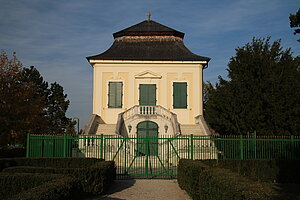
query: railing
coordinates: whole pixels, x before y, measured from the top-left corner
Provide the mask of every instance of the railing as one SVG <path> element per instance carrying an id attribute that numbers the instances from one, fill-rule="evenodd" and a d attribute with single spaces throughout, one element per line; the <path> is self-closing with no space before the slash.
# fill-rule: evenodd
<path id="1" fill-rule="evenodd" d="M 123 113 L 124 120 L 126 120 L 134 116 L 135 115 L 159 115 L 169 120 L 172 118 L 172 113 L 168 110 L 164 108 L 161 106 L 142 106 L 136 105 L 124 112 Z"/>
<path id="2" fill-rule="evenodd" d="M 99 158 L 115 161 L 118 176 L 149 177 L 165 177 L 167 176 L 176 177 L 178 163 L 180 159 L 269 159 L 292 160 L 300 160 L 300 136 L 257 136 L 253 135 L 245 136 L 241 135 L 237 136 L 232 135 L 228 136 L 181 136 L 179 137 L 169 136 L 145 138 L 129 137 L 124 137 L 117 135 L 71 136 L 28 135 L 27 140 L 27 157 L 88 157 Z"/>
<path id="3" fill-rule="evenodd" d="M 290 160 L 288 159 L 300 160 L 300 136 L 266 136 L 246 135 L 206 136 L 196 136 L 192 135 L 175 137 L 170 135 L 171 136 L 166 136 L 158 137 L 159 141 L 159 145 L 164 145 L 166 141 L 182 141 L 168 147 L 177 151 L 179 158 L 204 159 L 277 159 Z M 79 152 L 81 156 L 103 158 L 108 155 L 110 147 L 108 146 L 110 141 L 115 141 L 114 146 L 114 152 L 118 150 L 117 146 L 126 139 L 126 141 L 130 140 L 132 144 L 138 145 L 138 138 L 134 137 L 124 137 L 116 135 L 75 136 L 28 135 L 27 140 L 27 157 L 74 157 L 79 156 L 75 152 Z"/>
<path id="4" fill-rule="evenodd" d="M 175 133 L 175 135 L 179 135 L 180 133 L 180 129 L 179 124 L 177 119 L 177 115 L 173 113 L 161 106 L 144 106 L 136 105 L 131 108 L 119 114 L 117 126 L 117 130 L 118 134 L 120 129 L 121 130 L 122 121 L 122 117 L 124 121 L 127 120 L 136 115 L 148 116 L 151 115 L 158 115 L 166 119 L 171 121 L 172 127 Z"/>

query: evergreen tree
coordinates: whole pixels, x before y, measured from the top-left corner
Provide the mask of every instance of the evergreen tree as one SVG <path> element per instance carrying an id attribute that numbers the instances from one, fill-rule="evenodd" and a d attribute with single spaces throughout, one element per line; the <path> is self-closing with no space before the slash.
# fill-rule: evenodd
<path id="1" fill-rule="evenodd" d="M 229 80 L 227 81 L 219 77 L 219 81 L 214 88 L 209 91 L 209 99 L 205 106 L 205 117 L 211 127 L 221 134 L 244 134 L 255 131 L 259 134 L 264 135 L 292 135 L 300 134 L 300 83 L 299 58 L 294 58 L 291 53 L 291 49 L 282 50 L 279 40 L 270 45 L 270 38 L 266 39 L 256 39 L 254 38 L 252 42 L 247 44 L 243 47 L 236 49 L 236 56 L 232 57 L 228 65 L 228 74 Z"/>
<path id="2" fill-rule="evenodd" d="M 34 133 L 39 134 L 43 133 L 43 134 L 47 133 L 48 128 L 49 124 L 47 117 L 46 118 L 47 112 L 47 98 L 49 95 L 48 83 L 47 82 L 43 80 L 43 78 L 37 69 L 33 66 L 30 66 L 32 67 L 22 69 L 22 73 L 21 82 L 24 84 L 31 84 L 31 86 L 34 90 L 35 91 L 34 96 L 34 98 L 38 98 L 41 99 L 43 106 L 43 111 L 40 115 L 40 119 L 41 119 L 39 124 L 40 125 L 35 127 Z"/>
<path id="3" fill-rule="evenodd" d="M 50 124 L 49 128 L 49 132 L 52 134 L 61 134 L 65 133 L 67 125 L 70 123 L 70 119 L 66 117 L 66 112 L 70 103 L 69 100 L 66 100 L 67 96 L 64 92 L 63 87 L 58 84 L 57 82 L 53 83 L 52 82 L 49 92 L 47 107 L 47 116 Z"/>
<path id="4" fill-rule="evenodd" d="M 300 34 L 300 28 L 297 27 L 300 27 L 300 8 L 299 8 L 296 14 L 290 14 L 290 18 L 289 16 L 290 22 L 290 27 L 293 28 L 297 28 L 295 29 L 294 30 L 294 34 L 297 35 L 295 34 Z M 297 41 L 300 42 L 300 39 Z"/>
<path id="5" fill-rule="evenodd" d="M 49 95 L 48 83 L 47 82 L 43 80 L 43 78 L 37 69 L 33 66 L 32 66 L 28 68 L 23 68 L 22 73 L 22 82 L 26 82 L 27 83 L 31 82 L 32 83 L 35 90 L 35 95 L 41 97 L 45 98 L 45 102 L 47 100 L 47 96 Z"/>
<path id="6" fill-rule="evenodd" d="M 55 134 L 63 134 L 66 130 L 67 125 L 72 123 L 70 119 L 66 117 L 66 112 L 68 108 L 69 104 L 69 100 L 66 100 L 67 95 L 64 92 L 62 87 L 57 83 L 52 83 L 50 89 L 48 86 L 48 82 L 44 81 L 38 70 L 32 66 L 29 68 L 23 68 L 23 76 L 22 81 L 28 83 L 32 83 L 32 87 L 36 90 L 35 97 L 43 99 L 44 105 L 44 111 L 41 117 L 43 121 L 40 125 L 36 131 L 40 133 L 48 134 L 46 133 Z M 71 131 L 71 125 L 68 130 Z"/>
<path id="7" fill-rule="evenodd" d="M 66 127 L 66 134 L 68 135 L 75 136 L 76 134 L 75 125 L 77 124 L 76 121 L 74 121 L 70 119 Z"/>

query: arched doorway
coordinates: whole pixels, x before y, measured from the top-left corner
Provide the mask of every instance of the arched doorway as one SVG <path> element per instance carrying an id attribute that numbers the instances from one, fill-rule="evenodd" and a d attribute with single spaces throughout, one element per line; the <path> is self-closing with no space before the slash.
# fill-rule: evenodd
<path id="1" fill-rule="evenodd" d="M 144 122 L 140 122 L 137 126 L 137 131 L 138 141 L 137 152 L 138 156 L 150 155 L 154 156 L 158 155 L 158 126 L 155 122 L 149 121 L 142 121 Z"/>

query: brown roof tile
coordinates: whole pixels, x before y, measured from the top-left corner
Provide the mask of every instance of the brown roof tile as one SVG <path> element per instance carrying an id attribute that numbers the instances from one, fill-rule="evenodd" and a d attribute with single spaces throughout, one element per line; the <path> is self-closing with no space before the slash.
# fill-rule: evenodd
<path id="1" fill-rule="evenodd" d="M 184 45 L 183 41 L 184 33 L 175 30 L 151 20 L 149 22 L 147 20 L 120 31 L 113 34 L 115 40 L 112 46 L 106 51 L 100 54 L 93 56 L 86 57 L 89 60 L 142 60 L 175 61 L 209 61 L 210 58 L 197 55 L 193 53 Z"/>

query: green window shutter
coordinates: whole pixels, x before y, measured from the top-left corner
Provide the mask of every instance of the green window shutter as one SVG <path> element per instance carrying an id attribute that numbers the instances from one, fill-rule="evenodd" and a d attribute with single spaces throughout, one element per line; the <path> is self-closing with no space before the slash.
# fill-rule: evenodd
<path id="1" fill-rule="evenodd" d="M 148 100 L 148 96 L 147 85 L 143 84 L 140 84 L 139 91 L 140 89 L 140 96 L 139 101 L 140 99 L 140 105 L 147 105 Z"/>
<path id="2" fill-rule="evenodd" d="M 156 85 L 154 84 L 152 84 L 150 85 L 149 86 L 148 92 L 149 96 L 148 94 L 149 99 L 148 101 L 148 105 L 156 105 Z"/>
<path id="3" fill-rule="evenodd" d="M 173 85 L 173 108 L 187 108 L 187 83 L 185 82 L 174 82 Z"/>
<path id="4" fill-rule="evenodd" d="M 140 97 L 139 99 L 140 105 L 156 105 L 156 85 L 154 84 L 140 84 L 139 88 L 140 92 Z"/>
<path id="5" fill-rule="evenodd" d="M 122 108 L 122 104 L 123 88 L 123 83 L 121 82 L 109 82 L 109 86 L 108 103 L 108 107 L 111 108 Z"/>

